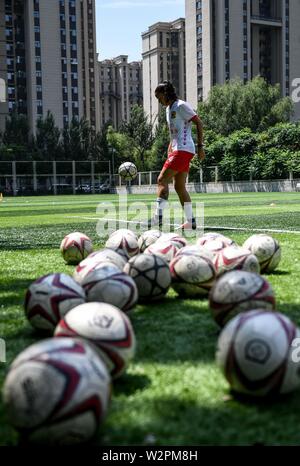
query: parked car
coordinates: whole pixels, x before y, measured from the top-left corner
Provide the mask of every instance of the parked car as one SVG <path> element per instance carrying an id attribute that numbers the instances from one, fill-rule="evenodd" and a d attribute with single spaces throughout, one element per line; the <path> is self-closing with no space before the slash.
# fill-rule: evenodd
<path id="1" fill-rule="evenodd" d="M 55 186 L 57 194 L 69 194 L 73 193 L 73 188 L 71 184 L 65 183 L 60 183 L 56 184 L 53 184 L 53 185 L 49 187 L 49 192 L 53 194 L 55 191 Z"/>

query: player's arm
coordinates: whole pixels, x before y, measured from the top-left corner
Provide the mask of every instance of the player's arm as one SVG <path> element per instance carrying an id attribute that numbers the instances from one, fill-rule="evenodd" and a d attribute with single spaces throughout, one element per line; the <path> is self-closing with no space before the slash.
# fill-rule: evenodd
<path id="1" fill-rule="evenodd" d="M 190 120 L 196 125 L 197 139 L 197 144 L 198 142 L 197 149 L 197 155 L 201 161 L 202 160 L 205 158 L 204 146 L 203 135 L 203 125 L 201 120 L 199 116 L 197 115 L 196 115 Z"/>

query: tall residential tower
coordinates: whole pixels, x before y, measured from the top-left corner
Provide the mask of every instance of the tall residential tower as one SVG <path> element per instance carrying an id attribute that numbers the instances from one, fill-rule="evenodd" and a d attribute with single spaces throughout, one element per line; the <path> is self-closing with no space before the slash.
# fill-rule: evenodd
<path id="1" fill-rule="evenodd" d="M 3 35 L 1 26 L 4 18 L 5 40 L 6 55 L 4 71 L 2 67 L 3 61 L 2 53 L 0 48 L 0 73 L 6 73 L 8 102 L 7 112 L 15 111 L 27 115 L 32 132 L 34 131 L 37 118 L 41 116 L 46 116 L 48 109 L 54 114 L 56 123 L 61 128 L 68 124 L 73 117 L 77 118 L 86 117 L 95 129 L 99 129 L 99 113 L 98 86 L 95 23 L 95 0 L 3 0 L 4 9 L 0 10 L 0 46 Z"/>
<path id="2" fill-rule="evenodd" d="M 295 79 L 300 78 L 300 46 L 299 35 L 300 13 L 300 2 L 296 0 L 186 0 L 185 4 L 186 14 L 186 43 L 188 44 L 186 52 L 187 70 L 187 99 L 195 106 L 199 100 L 206 99 L 211 88 L 215 84 L 223 84 L 226 80 L 238 77 L 245 82 L 260 74 L 271 84 L 280 83 L 283 96 L 292 95 L 295 87 Z M 300 104 L 295 104 L 295 117 L 300 117 Z"/>

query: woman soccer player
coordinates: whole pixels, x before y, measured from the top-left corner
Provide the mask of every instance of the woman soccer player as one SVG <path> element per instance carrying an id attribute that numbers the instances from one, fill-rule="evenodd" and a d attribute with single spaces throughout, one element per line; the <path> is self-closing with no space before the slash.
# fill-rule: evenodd
<path id="1" fill-rule="evenodd" d="M 193 215 L 191 199 L 185 185 L 189 169 L 190 162 L 195 154 L 195 146 L 192 137 L 192 123 L 196 124 L 197 132 L 197 142 L 198 140 L 197 155 L 200 160 L 204 160 L 203 129 L 202 123 L 200 119 L 188 103 L 178 98 L 172 84 L 168 81 L 165 81 L 158 85 L 155 91 L 155 96 L 163 106 L 166 106 L 166 117 L 170 133 L 170 142 L 168 150 L 168 156 L 158 178 L 157 197 L 157 203 L 155 215 L 149 222 L 148 228 L 157 225 L 161 227 L 163 223 L 163 210 L 168 205 L 169 188 L 169 184 L 174 178 L 174 186 L 178 195 L 186 217 L 186 221 L 179 229 L 196 229 L 196 221 Z"/>

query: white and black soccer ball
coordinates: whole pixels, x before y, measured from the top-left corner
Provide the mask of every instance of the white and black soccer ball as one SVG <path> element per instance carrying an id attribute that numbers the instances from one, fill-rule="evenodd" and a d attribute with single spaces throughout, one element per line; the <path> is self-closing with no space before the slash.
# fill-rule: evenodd
<path id="1" fill-rule="evenodd" d="M 86 300 L 90 302 L 99 302 L 111 304 L 125 311 L 129 311 L 138 301 L 138 294 L 137 287 L 133 279 L 125 273 L 119 270 L 117 266 L 109 262 L 105 262 L 100 264 L 92 271 L 86 275 L 82 282 L 82 286 L 86 294 Z"/>
<path id="2" fill-rule="evenodd" d="M 173 242 L 169 241 L 156 241 L 156 242 L 145 249 L 144 254 L 147 255 L 155 255 L 160 257 L 168 263 L 172 262 L 171 261 L 175 256 L 179 248 L 179 247 L 174 244 Z"/>
<path id="3" fill-rule="evenodd" d="M 112 233 L 106 242 L 105 247 L 115 250 L 121 249 L 125 251 L 128 257 L 131 257 L 139 253 L 138 237 L 132 230 L 126 229 L 120 229 Z"/>
<path id="4" fill-rule="evenodd" d="M 137 171 L 137 167 L 131 162 L 124 162 L 119 166 L 118 173 L 122 179 L 126 181 L 130 181 L 136 178 L 138 172 Z"/>
<path id="5" fill-rule="evenodd" d="M 76 307 L 61 320 L 56 329 L 54 335 L 56 337 L 79 337 L 83 338 L 94 345 L 97 349 L 98 354 L 105 363 L 112 377 L 116 378 L 123 374 L 129 363 L 134 357 L 136 345 L 136 340 L 133 328 L 129 319 L 121 310 L 114 306 L 106 303 L 92 302 Z"/>
<path id="6" fill-rule="evenodd" d="M 72 265 L 76 265 L 84 259 L 91 253 L 93 252 L 93 247 L 91 239 L 86 235 L 82 233 L 78 232 L 74 232 L 65 236 L 61 243 L 60 248 L 63 257 L 66 263 Z"/>
<path id="7" fill-rule="evenodd" d="M 262 273 L 274 271 L 278 265 L 281 259 L 281 248 L 278 241 L 270 235 L 262 234 L 255 234 L 250 237 L 244 242 L 243 247 L 249 249 L 257 258 L 260 264 L 261 270 Z"/>
<path id="8" fill-rule="evenodd" d="M 171 275 L 168 264 L 162 257 L 155 255 L 140 254 L 132 258 L 131 258 L 124 268 L 124 272 L 133 278 L 138 288 L 139 300 L 144 301 L 158 300 L 165 296 L 171 284 Z"/>
<path id="9" fill-rule="evenodd" d="M 26 317 L 35 329 L 52 332 L 62 317 L 74 307 L 84 303 L 86 299 L 85 293 L 83 289 L 73 278 L 66 274 L 62 273 L 44 275 L 31 284 L 26 292 L 24 306 Z"/>
<path id="10" fill-rule="evenodd" d="M 299 358 L 294 359 L 293 354 L 293 340 L 300 337 L 300 331 L 287 317 L 280 313 L 261 310 L 253 310 L 237 316 L 228 323 L 222 331 L 218 340 L 216 359 L 233 391 L 258 397 L 263 397 L 290 392 L 300 387 L 300 365 Z"/>
<path id="11" fill-rule="evenodd" d="M 260 266 L 257 257 L 248 249 L 235 246 L 229 246 L 216 253 L 214 260 L 214 264 L 216 268 L 217 274 L 219 276 L 229 271 L 234 270 L 242 270 L 255 273 L 260 273 Z"/>
<path id="12" fill-rule="evenodd" d="M 107 248 L 99 251 L 96 251 L 88 256 L 85 260 L 81 261 L 76 268 L 73 274 L 75 281 L 81 284 L 86 275 L 97 268 L 101 264 L 104 262 L 110 262 L 118 267 L 122 271 L 127 261 L 117 252 L 111 249 Z"/>
<path id="13" fill-rule="evenodd" d="M 238 271 L 231 271 L 226 273 L 217 279 L 210 292 L 209 297 L 209 304 L 215 321 L 222 327 L 238 313 L 258 308 L 269 310 L 271 311 L 275 309 L 275 294 L 270 284 L 265 278 L 258 274 L 240 270 Z"/>
<path id="14" fill-rule="evenodd" d="M 187 297 L 207 296 L 216 278 L 216 271 L 213 262 L 206 254 L 201 256 L 181 255 L 176 256 L 170 263 L 170 270 L 172 278 L 172 287 L 180 296 Z"/>
<path id="15" fill-rule="evenodd" d="M 151 229 L 153 230 L 148 230 L 142 233 L 138 240 L 138 242 L 139 248 L 141 253 L 144 252 L 147 247 L 155 243 L 162 234 L 160 230 Z"/>
<path id="16" fill-rule="evenodd" d="M 32 345 L 25 350 L 14 360 L 6 378 L 3 389 L 3 400 L 9 421 L 22 435 L 27 442 L 52 446 L 77 444 L 90 440 L 95 434 L 108 409 L 111 390 L 111 383 L 110 376 L 105 365 L 91 345 L 80 339 L 66 338 L 51 338 Z"/>

